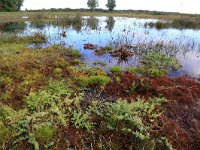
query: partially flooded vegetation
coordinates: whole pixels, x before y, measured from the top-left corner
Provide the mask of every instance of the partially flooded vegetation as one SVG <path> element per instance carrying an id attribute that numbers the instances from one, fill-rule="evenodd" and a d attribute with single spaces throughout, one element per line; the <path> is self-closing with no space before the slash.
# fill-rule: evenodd
<path id="1" fill-rule="evenodd" d="M 166 25 L 167 30 L 160 27 L 157 31 L 154 27 L 158 20 L 134 19 L 136 18 L 81 16 L 79 12 L 73 16 L 59 16 L 51 18 L 38 13 L 33 16 L 34 20 L 15 22 L 0 23 L 0 141 L 1 149 L 18 149 L 22 150 L 31 149 L 136 149 L 161 149 L 200 149 L 200 133 L 199 129 L 200 123 L 200 108 L 199 104 L 200 98 L 199 60 L 200 32 L 197 26 L 189 27 L 182 23 L 181 29 L 172 26 L 176 22 L 170 22 L 170 26 Z"/>

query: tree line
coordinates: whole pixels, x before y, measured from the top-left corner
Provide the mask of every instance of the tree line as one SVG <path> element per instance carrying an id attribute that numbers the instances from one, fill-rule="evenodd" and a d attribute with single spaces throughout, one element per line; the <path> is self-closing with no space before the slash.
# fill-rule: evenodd
<path id="1" fill-rule="evenodd" d="M 0 11 L 19 11 L 21 7 L 23 4 L 24 0 L 0 0 Z M 92 10 L 94 11 L 99 5 L 99 1 L 97 0 L 88 0 L 87 3 L 88 7 Z M 107 0 L 107 2 L 106 7 L 107 7 L 109 11 L 113 11 L 116 6 L 116 0 Z"/>
<path id="2" fill-rule="evenodd" d="M 95 10 L 99 5 L 99 4 L 98 0 L 88 0 L 87 4 L 88 6 L 91 10 Z M 116 6 L 116 0 L 107 0 L 107 2 L 106 7 L 107 7 L 109 11 L 113 11 Z"/>
<path id="3" fill-rule="evenodd" d="M 0 11 L 19 11 L 20 9 L 23 4 L 24 0 L 0 0 Z"/>

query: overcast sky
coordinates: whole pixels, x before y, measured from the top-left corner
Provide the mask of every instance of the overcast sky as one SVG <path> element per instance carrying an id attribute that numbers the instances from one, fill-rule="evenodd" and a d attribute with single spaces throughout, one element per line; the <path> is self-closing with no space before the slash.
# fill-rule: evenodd
<path id="1" fill-rule="evenodd" d="M 200 14 L 200 0 L 116 0 L 117 5 L 116 9 L 124 9 L 143 10 L 153 10 L 162 11 L 175 12 L 192 13 L 196 13 Z M 87 8 L 87 0 L 24 0 L 24 7 L 23 5 L 22 9 L 28 8 L 26 9 L 33 9 L 52 8 Z M 99 8 L 105 8 L 105 3 L 106 5 L 107 0 L 99 0 Z"/>

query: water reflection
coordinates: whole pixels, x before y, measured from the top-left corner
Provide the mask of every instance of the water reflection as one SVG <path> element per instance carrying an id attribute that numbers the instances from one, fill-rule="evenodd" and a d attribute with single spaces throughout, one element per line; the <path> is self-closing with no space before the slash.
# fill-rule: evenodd
<path id="1" fill-rule="evenodd" d="M 5 32 L 23 32 L 24 31 L 26 27 L 26 23 L 24 22 L 7 22 L 5 23 L 0 23 L 0 31 Z"/>
<path id="2" fill-rule="evenodd" d="M 42 29 L 46 26 L 47 22 L 42 20 L 33 20 L 35 21 L 31 21 L 31 26 L 34 28 Z"/>
<path id="3" fill-rule="evenodd" d="M 72 25 L 73 29 L 77 31 L 78 32 L 80 32 L 82 28 L 83 24 L 83 19 L 78 13 L 75 17 L 74 19 L 73 17 Z"/>
<path id="4" fill-rule="evenodd" d="M 115 24 L 115 19 L 112 17 L 108 17 L 106 20 L 107 25 L 106 26 L 105 28 L 109 30 L 108 31 L 112 32 L 113 29 Z"/>
<path id="5" fill-rule="evenodd" d="M 92 16 L 90 16 L 87 20 L 87 26 L 92 30 L 97 30 L 99 26 L 99 21 L 96 17 Z"/>
<path id="6" fill-rule="evenodd" d="M 23 35 L 30 34 L 37 32 L 41 32 L 47 35 L 48 39 L 47 44 L 42 46 L 47 46 L 53 44 L 59 44 L 61 43 L 67 46 L 73 45 L 75 48 L 80 50 L 83 55 L 83 58 L 88 61 L 88 65 L 93 65 L 93 62 L 96 61 L 104 62 L 108 65 L 103 68 L 109 70 L 110 67 L 120 64 L 124 69 L 130 66 L 138 65 L 142 56 L 150 52 L 160 52 L 168 56 L 174 56 L 178 58 L 181 63 L 183 67 L 177 72 L 173 75 L 181 75 L 185 74 L 194 75 L 200 74 L 199 66 L 200 64 L 200 57 L 199 59 L 200 51 L 200 30 L 194 29 L 186 29 L 182 30 L 176 29 L 171 28 L 167 29 L 158 30 L 154 28 L 145 28 L 143 24 L 150 22 L 155 22 L 159 20 L 145 19 L 126 18 L 118 17 L 97 17 L 93 16 L 87 17 L 81 17 L 77 13 L 77 15 L 73 17 L 69 16 L 65 16 L 61 18 L 56 18 L 49 20 L 45 20 L 38 22 L 24 22 L 25 26 L 20 27 L 16 25 L 12 27 L 16 29 L 18 28 L 24 30 Z M 116 50 L 123 47 L 130 52 L 134 53 L 134 55 L 125 59 L 121 59 L 125 57 L 113 57 L 110 52 L 105 53 L 100 56 L 95 54 L 95 51 L 84 49 L 83 46 L 87 43 L 91 43 L 100 46 L 100 47 L 110 45 Z M 0 29 L 6 31 L 10 31 L 5 28 L 10 29 L 9 25 L 4 25 L 0 24 Z"/>

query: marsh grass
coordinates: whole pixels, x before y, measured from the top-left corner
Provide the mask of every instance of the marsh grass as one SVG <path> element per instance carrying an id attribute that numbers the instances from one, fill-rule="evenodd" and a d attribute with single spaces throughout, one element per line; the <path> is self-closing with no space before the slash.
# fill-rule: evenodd
<path id="1" fill-rule="evenodd" d="M 31 19 L 36 20 L 40 20 L 40 21 L 44 19 L 48 19 L 48 17 L 45 13 L 39 12 L 34 13 L 32 14 Z"/>
<path id="2" fill-rule="evenodd" d="M 76 12 L 79 11 L 82 17 L 83 16 L 107 16 L 116 17 L 114 16 L 123 17 L 142 18 L 162 19 L 165 20 L 173 20 L 179 18 L 187 18 L 199 20 L 200 16 L 199 15 L 187 14 L 172 13 L 162 12 L 135 11 L 132 10 L 128 11 L 115 11 L 111 13 L 111 12 L 106 11 L 102 11 L 92 12 L 87 10 L 74 10 L 68 11 L 61 10 L 59 11 L 49 11 L 29 12 L 23 12 L 25 11 L 19 12 L 0 12 L 0 20 L 21 20 L 21 17 L 24 16 L 29 16 L 31 19 L 31 16 L 36 16 L 34 15 L 40 13 L 46 16 L 48 16 L 48 18 L 54 18 L 57 16 L 74 16 L 78 13 Z"/>
<path id="3" fill-rule="evenodd" d="M 159 30 L 161 29 L 170 28 L 186 29 L 199 29 L 200 27 L 200 21 L 195 19 L 187 18 L 180 18 L 170 21 L 162 21 L 164 22 L 159 21 L 154 23 L 154 22 L 145 23 L 144 27 L 145 26 L 146 27 L 155 28 Z"/>
<path id="4" fill-rule="evenodd" d="M 17 42 L 19 37 L 18 36 L 16 33 L 14 33 L 2 32 L 4 33 L 0 32 L 0 43 L 10 43 Z"/>

